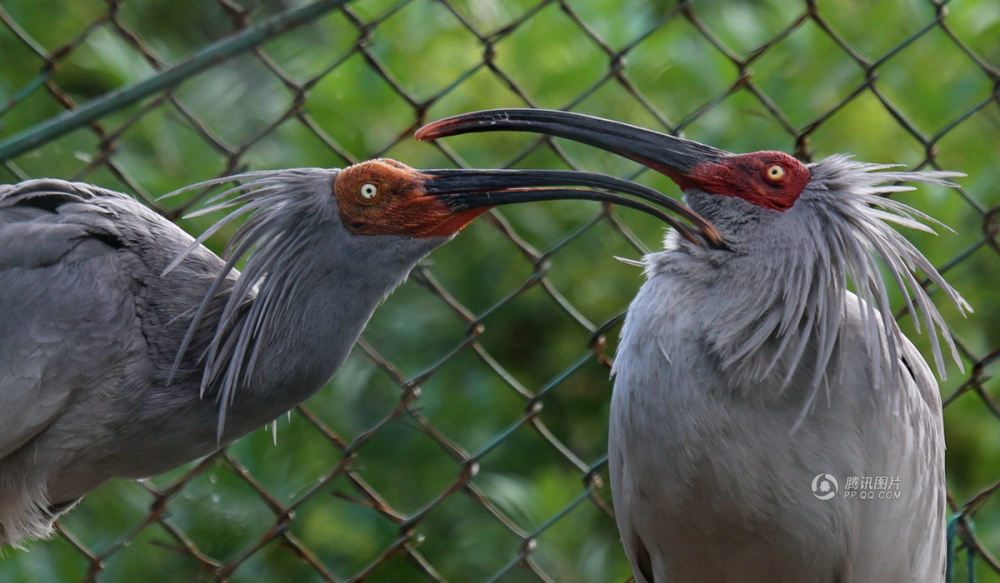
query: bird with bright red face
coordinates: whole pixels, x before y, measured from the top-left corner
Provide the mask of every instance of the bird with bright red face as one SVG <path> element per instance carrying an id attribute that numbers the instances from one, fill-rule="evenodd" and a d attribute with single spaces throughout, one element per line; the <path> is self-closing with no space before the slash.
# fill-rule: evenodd
<path id="1" fill-rule="evenodd" d="M 569 112 L 513 109 L 469 113 L 431 123 L 417 132 L 418 140 L 471 132 L 530 131 L 575 140 L 615 152 L 668 176 L 681 187 L 691 208 L 718 229 L 724 244 L 703 247 L 668 232 L 663 250 L 644 257 L 646 280 L 629 308 L 615 362 L 609 438 L 609 465 L 616 521 L 637 582 L 902 583 L 942 581 L 945 568 L 945 525 L 944 444 L 940 395 L 929 367 L 894 321 L 881 269 L 896 283 L 915 322 L 926 326 L 940 374 L 945 374 L 938 333 L 959 361 L 944 321 L 915 275 L 920 271 L 962 311 L 969 307 L 922 254 L 888 223 L 925 230 L 930 217 L 884 195 L 912 189 L 901 182 L 949 184 L 954 172 L 906 172 L 837 155 L 809 165 L 775 150 L 740 154 L 625 124 Z"/>

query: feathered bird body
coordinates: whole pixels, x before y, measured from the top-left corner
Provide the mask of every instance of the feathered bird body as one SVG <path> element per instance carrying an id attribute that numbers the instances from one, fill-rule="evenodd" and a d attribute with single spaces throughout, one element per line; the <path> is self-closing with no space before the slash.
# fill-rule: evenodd
<path id="1" fill-rule="evenodd" d="M 524 109 L 501 109 L 466 113 L 433 122 L 417 131 L 420 140 L 474 132 L 529 131 L 586 143 L 621 155 L 672 179 L 683 190 L 693 212 L 716 229 L 724 244 L 702 246 L 674 231 L 668 234 L 664 251 L 645 256 L 646 281 L 629 308 L 614 366 L 615 381 L 610 414 L 609 467 L 617 524 L 637 582 L 895 583 L 940 581 L 944 575 L 945 526 L 944 443 L 940 395 L 928 366 L 894 322 L 885 280 L 897 286 L 915 323 L 929 334 L 938 371 L 945 374 L 940 335 L 958 363 L 958 356 L 945 324 L 917 278 L 918 271 L 963 312 L 969 306 L 914 247 L 891 224 L 928 231 L 931 218 L 884 195 L 911 189 L 900 182 L 950 184 L 955 172 L 902 172 L 890 166 L 858 163 L 841 154 L 808 166 L 784 152 L 768 150 L 740 154 L 628 124 L 567 111 Z"/>
<path id="2" fill-rule="evenodd" d="M 336 170 L 305 169 L 245 175 L 234 193 L 242 207 L 230 217 L 250 216 L 231 241 L 231 258 L 227 264 L 173 224 L 130 197 L 86 184 L 39 179 L 0 188 L 0 283 L 4 311 L 0 321 L 0 537 L 0 543 L 48 533 L 53 517 L 111 476 L 144 477 L 205 454 L 271 420 L 318 390 L 342 363 L 378 303 L 403 279 L 418 260 L 448 237 L 421 239 L 401 236 L 351 237 L 343 228 L 331 190 Z M 253 248 L 242 275 L 228 268 Z"/>
<path id="3" fill-rule="evenodd" d="M 941 401 L 931 370 L 894 322 L 877 260 L 881 260 L 934 341 L 935 359 L 943 366 L 935 334 L 939 331 L 955 353 L 943 321 L 912 272 L 920 270 L 961 308 L 968 307 L 926 259 L 886 222 L 924 229 L 925 215 L 881 195 L 910 188 L 891 185 L 899 181 L 941 183 L 952 174 L 899 172 L 837 156 L 809 166 L 811 180 L 793 206 L 781 213 L 737 198 L 691 190 L 686 194 L 691 207 L 719 228 L 732 252 L 702 249 L 669 233 L 665 250 L 645 257 L 646 281 L 630 307 L 616 361 L 609 458 L 617 521 L 638 580 L 653 582 L 913 582 L 943 576 L 945 492 Z M 845 482 L 852 477 L 889 480 L 882 499 L 850 498 Z M 839 491 L 830 499 L 812 489 L 814 477 L 826 473 L 839 480 Z"/>
<path id="4" fill-rule="evenodd" d="M 696 222 L 700 219 L 690 209 L 647 187 L 603 175 L 566 171 L 448 169 L 419 171 L 391 159 L 373 159 L 342 169 L 294 169 L 245 173 L 192 185 L 181 191 L 237 183 L 213 196 L 198 214 L 233 209 L 196 239 L 128 196 L 89 185 L 55 180 L 33 180 L 0 188 L 0 545 L 47 534 L 55 517 L 108 478 L 150 476 L 206 454 L 280 415 L 316 392 L 342 364 L 378 304 L 405 279 L 417 261 L 491 207 L 539 200 L 580 199 L 620 203 L 678 224 L 651 202 Z M 243 219 L 230 238 L 223 260 L 200 244 L 235 219 Z M 699 227 L 706 236 L 719 236 L 703 219 Z M 233 268 L 245 258 L 242 273 Z"/>

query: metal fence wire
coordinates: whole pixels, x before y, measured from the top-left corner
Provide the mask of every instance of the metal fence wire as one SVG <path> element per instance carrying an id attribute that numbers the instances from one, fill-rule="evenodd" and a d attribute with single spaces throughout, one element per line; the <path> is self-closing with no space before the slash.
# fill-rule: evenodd
<path id="1" fill-rule="evenodd" d="M 0 183 L 45 176 L 84 180 L 133 194 L 196 234 L 214 218 L 181 219 L 199 196 L 162 206 L 155 197 L 186 184 L 248 169 L 343 165 L 375 156 L 391 156 L 416 167 L 572 167 L 621 175 L 676 193 L 669 181 L 590 148 L 530 135 L 479 134 L 426 145 L 410 139 L 415 128 L 438 117 L 486 107 L 550 107 L 601 115 L 693 138 L 733 151 L 781 148 L 807 160 L 847 151 L 864 160 L 967 172 L 959 189 L 923 188 L 905 200 L 956 229 L 937 236 L 906 233 L 977 309 L 965 320 L 942 305 L 965 360 L 943 382 L 956 580 L 1000 581 L 1000 406 L 995 375 L 1000 347 L 1000 195 L 996 162 L 1000 151 L 1000 5 L 994 0 L 792 1 L 444 0 L 74 0 L 2 0 L 0 12 Z M 63 517 L 53 539 L 2 551 L 0 581 L 625 581 L 631 575 L 617 539 L 606 476 L 608 376 L 622 313 L 641 282 L 639 270 L 612 260 L 657 248 L 663 227 L 630 211 L 587 203 L 550 203 L 490 213 L 428 258 L 378 311 L 348 362 L 325 389 L 276 423 L 276 437 L 259 430 L 214 456 L 140 482 L 112 480 Z M 927 346 L 901 313 L 903 328 L 927 355 Z M 209 240 L 219 249 L 230 231 Z"/>

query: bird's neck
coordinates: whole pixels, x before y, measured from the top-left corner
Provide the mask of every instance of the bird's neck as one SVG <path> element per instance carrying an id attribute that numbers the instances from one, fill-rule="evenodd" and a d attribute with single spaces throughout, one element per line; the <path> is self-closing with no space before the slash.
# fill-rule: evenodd
<path id="1" fill-rule="evenodd" d="M 442 241 L 417 242 L 412 240 L 378 241 L 371 237 L 347 241 L 331 241 L 317 237 L 268 267 L 266 276 L 249 299 L 243 302 L 238 318 L 220 345 L 234 347 L 210 372 L 221 402 L 230 401 L 225 417 L 223 441 L 227 441 L 273 419 L 318 391 L 333 375 L 347 357 L 375 309 L 407 276 L 418 260 Z M 394 247 L 390 253 L 372 253 L 371 244 Z M 240 277 L 252 277 L 248 269 Z M 239 293 L 240 286 L 238 282 L 232 293 Z"/>
<path id="2" fill-rule="evenodd" d="M 797 370 L 809 348 L 815 350 L 813 387 L 830 367 L 835 345 L 850 312 L 856 316 L 857 340 L 864 344 L 866 357 L 874 368 L 871 383 L 879 387 L 899 381 L 905 367 L 897 366 L 905 340 L 894 321 L 888 288 L 894 283 L 913 318 L 927 329 L 939 375 L 945 376 L 941 338 L 959 367 L 962 363 L 943 318 L 927 295 L 922 279 L 926 278 L 945 293 L 961 313 L 969 306 L 916 248 L 893 228 L 893 224 L 929 231 L 922 221 L 932 220 L 916 210 L 883 195 L 907 189 L 890 183 L 894 181 L 941 183 L 946 174 L 885 171 L 887 167 L 853 162 L 836 156 L 811 166 L 812 180 L 794 206 L 783 212 L 767 211 L 734 197 L 689 193 L 690 206 L 717 226 L 736 252 L 696 249 L 683 242 L 673 244 L 678 252 L 688 251 L 693 267 L 687 271 L 692 280 L 710 284 L 721 279 L 710 304 L 715 311 L 731 311 L 734 329 L 720 334 L 731 341 L 719 348 L 723 361 L 752 370 L 757 366 L 747 355 L 756 354 L 773 363 L 783 358 L 790 369 Z M 773 345 L 774 354 L 768 360 L 765 352 Z M 848 282 L 856 295 L 848 293 Z"/>
<path id="3" fill-rule="evenodd" d="M 781 392 L 791 383 L 808 388 L 817 386 L 834 358 L 845 316 L 845 302 L 849 297 L 843 270 L 822 260 L 822 255 L 804 249 L 776 250 L 766 253 L 714 252 L 687 248 L 685 242 L 676 242 L 665 251 L 647 257 L 647 276 L 675 278 L 682 283 L 683 304 L 700 329 L 699 334 L 735 388 L 774 386 L 775 392 Z"/>

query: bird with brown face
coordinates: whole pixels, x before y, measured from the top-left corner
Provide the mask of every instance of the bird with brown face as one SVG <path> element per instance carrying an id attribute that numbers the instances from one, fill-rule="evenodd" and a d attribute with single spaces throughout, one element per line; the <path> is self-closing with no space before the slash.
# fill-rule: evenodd
<path id="1" fill-rule="evenodd" d="M 809 165 L 776 150 L 739 154 L 626 124 L 568 112 L 512 109 L 469 113 L 434 122 L 417 131 L 417 139 L 434 139 L 467 132 L 528 131 L 579 141 L 620 154 L 670 177 L 680 186 L 690 207 L 716 227 L 725 244 L 700 247 L 671 231 L 662 250 L 644 257 L 646 280 L 629 308 L 613 370 L 615 377 L 610 416 L 609 466 L 616 521 L 637 583 L 903 583 L 943 581 L 945 570 L 945 523 L 944 442 L 940 396 L 931 369 L 894 321 L 883 270 L 896 285 L 915 324 L 926 326 L 939 374 L 945 375 L 939 334 L 961 367 L 945 323 L 920 282 L 924 276 L 963 313 L 969 306 L 918 250 L 889 224 L 929 231 L 930 217 L 885 195 L 911 190 L 905 181 L 949 185 L 957 172 L 906 172 L 837 155 Z"/>
<path id="2" fill-rule="evenodd" d="M 677 225 L 694 244 L 719 243 L 718 233 L 690 209 L 647 187 L 602 175 L 577 172 L 466 170 L 416 170 L 393 160 L 377 159 L 339 169 L 298 169 L 252 172 L 193 185 L 183 190 L 232 184 L 196 215 L 236 207 L 197 239 L 129 196 L 87 184 L 44 179 L 0 186 L 0 432 L 0 544 L 47 535 L 55 518 L 110 477 L 147 477 L 211 452 L 271 420 L 309 397 L 328 381 L 347 356 L 377 305 L 403 280 L 418 261 L 488 209 L 498 205 L 553 199 L 597 200 L 633 207 Z M 203 240 L 238 218 L 245 219 L 232 236 L 223 259 L 202 245 Z M 684 227 L 666 212 L 689 219 L 695 227 Z M 245 258 L 242 273 L 233 267 Z"/>

